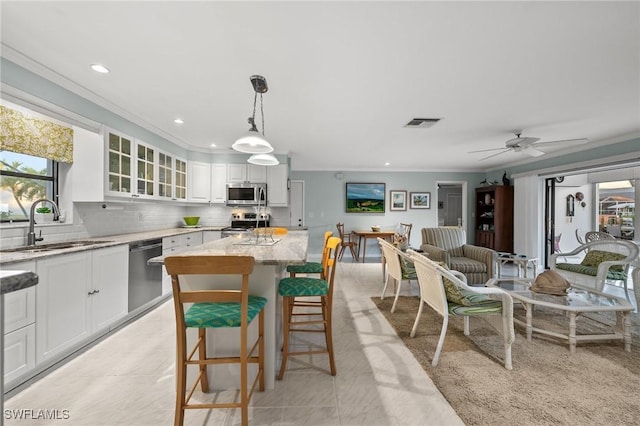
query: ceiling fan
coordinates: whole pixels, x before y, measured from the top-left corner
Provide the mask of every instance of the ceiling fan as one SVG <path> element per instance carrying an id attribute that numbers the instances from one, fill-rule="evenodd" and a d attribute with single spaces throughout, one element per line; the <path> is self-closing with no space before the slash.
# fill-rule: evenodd
<path id="1" fill-rule="evenodd" d="M 485 160 L 510 151 L 517 152 L 521 152 L 532 157 L 537 157 L 545 154 L 546 153 L 536 148 L 538 147 L 549 146 L 559 144 L 571 144 L 575 145 L 587 143 L 589 139 L 583 138 L 539 142 L 540 138 L 532 137 L 521 137 L 522 131 L 516 131 L 515 134 L 516 137 L 505 142 L 505 148 L 499 148 L 471 151 L 469 153 L 487 152 L 494 151 L 500 151 L 496 153 L 480 159 L 480 161 Z"/>

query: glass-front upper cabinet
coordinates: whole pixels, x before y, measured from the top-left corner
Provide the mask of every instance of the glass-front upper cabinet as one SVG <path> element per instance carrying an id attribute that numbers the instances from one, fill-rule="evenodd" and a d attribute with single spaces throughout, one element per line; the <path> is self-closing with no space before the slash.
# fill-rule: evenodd
<path id="1" fill-rule="evenodd" d="M 147 196 L 151 197 L 155 196 L 154 186 L 155 180 L 155 149 L 142 143 L 138 142 L 136 146 L 137 148 L 137 195 L 142 196 Z"/>
<path id="2" fill-rule="evenodd" d="M 158 152 L 158 196 L 162 198 L 173 199 L 173 157 L 162 152 Z"/>
<path id="3" fill-rule="evenodd" d="M 187 194 L 187 162 L 184 160 L 175 157 L 175 167 L 174 171 L 175 175 L 174 184 L 174 199 L 181 200 L 186 200 Z"/>
<path id="4" fill-rule="evenodd" d="M 132 139 L 110 132 L 108 135 L 108 162 L 109 166 L 108 177 L 108 187 L 106 191 L 117 194 L 130 194 L 132 186 L 132 152 L 133 144 Z"/>

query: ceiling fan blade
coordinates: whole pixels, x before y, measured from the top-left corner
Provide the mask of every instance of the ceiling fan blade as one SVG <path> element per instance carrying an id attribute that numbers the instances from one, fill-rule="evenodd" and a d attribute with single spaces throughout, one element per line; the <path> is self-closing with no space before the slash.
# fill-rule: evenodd
<path id="1" fill-rule="evenodd" d="M 488 149 L 478 150 L 470 151 L 467 153 L 473 153 L 486 152 L 502 150 L 503 150 L 507 149 L 503 147 L 504 148 L 498 148 Z"/>
<path id="2" fill-rule="evenodd" d="M 496 156 L 500 155 L 509 151 L 511 150 L 508 148 L 503 148 L 502 147 L 501 152 L 496 153 L 480 159 L 479 161 L 481 161 L 489 159 Z"/>
<path id="3" fill-rule="evenodd" d="M 521 151 L 525 154 L 532 157 L 537 157 L 541 156 L 545 154 L 544 152 L 531 147 Z"/>
<path id="4" fill-rule="evenodd" d="M 533 145 L 538 146 L 548 146 L 558 144 L 565 144 L 563 143 L 579 145 L 580 144 L 588 143 L 588 139 L 586 138 L 578 138 L 576 139 L 557 140 L 553 141 L 539 142 L 534 143 Z"/>

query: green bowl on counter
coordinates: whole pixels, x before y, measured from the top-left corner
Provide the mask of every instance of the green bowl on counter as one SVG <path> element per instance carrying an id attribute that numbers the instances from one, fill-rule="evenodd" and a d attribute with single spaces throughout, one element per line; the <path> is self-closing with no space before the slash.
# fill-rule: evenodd
<path id="1" fill-rule="evenodd" d="M 195 226 L 198 224 L 200 217 L 183 217 L 183 219 L 186 225 L 189 226 Z"/>

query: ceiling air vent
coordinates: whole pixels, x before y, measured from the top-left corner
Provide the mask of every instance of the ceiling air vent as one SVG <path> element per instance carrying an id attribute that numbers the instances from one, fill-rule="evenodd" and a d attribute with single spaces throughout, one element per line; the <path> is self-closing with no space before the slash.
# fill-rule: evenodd
<path id="1" fill-rule="evenodd" d="M 403 127 L 410 128 L 428 128 L 432 126 L 441 120 L 440 118 L 413 118 Z"/>

